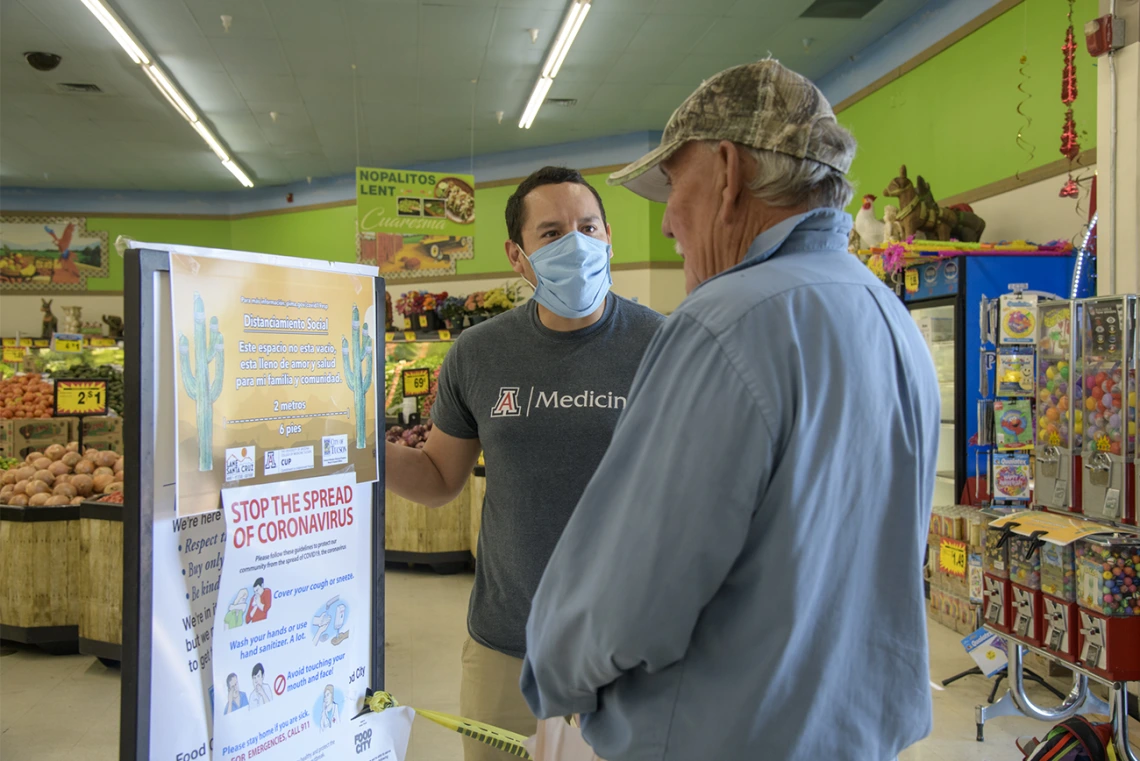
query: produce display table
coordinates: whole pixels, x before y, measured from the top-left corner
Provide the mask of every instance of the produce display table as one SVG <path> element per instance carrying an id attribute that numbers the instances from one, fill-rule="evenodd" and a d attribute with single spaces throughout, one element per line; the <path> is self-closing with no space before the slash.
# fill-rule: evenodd
<path id="1" fill-rule="evenodd" d="M 427 565 L 439 573 L 456 573 L 467 568 L 471 560 L 470 514 L 472 485 L 470 478 L 455 500 L 439 508 L 430 508 L 400 497 L 387 490 L 385 494 L 385 560 L 389 562 Z"/>
<path id="2" fill-rule="evenodd" d="M 99 658 L 106 665 L 122 661 L 123 521 L 123 504 L 86 502 L 79 506 L 80 558 L 80 599 L 78 641 L 79 652 Z"/>
<path id="3" fill-rule="evenodd" d="M 76 653 L 79 631 L 80 609 L 80 507 L 70 506 L 32 507 L 0 506 L 0 610 L 0 638 L 39 647 L 51 653 Z"/>

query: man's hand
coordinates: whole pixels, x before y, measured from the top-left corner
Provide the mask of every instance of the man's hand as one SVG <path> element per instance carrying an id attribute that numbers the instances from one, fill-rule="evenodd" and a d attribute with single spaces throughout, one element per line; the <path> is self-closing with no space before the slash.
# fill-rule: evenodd
<path id="1" fill-rule="evenodd" d="M 385 470 L 386 488 L 404 498 L 429 507 L 438 507 L 446 504 L 459 495 L 477 461 L 482 447 L 479 439 L 464 439 L 450 436 L 437 427 L 432 429 L 422 450 L 385 443 Z"/>

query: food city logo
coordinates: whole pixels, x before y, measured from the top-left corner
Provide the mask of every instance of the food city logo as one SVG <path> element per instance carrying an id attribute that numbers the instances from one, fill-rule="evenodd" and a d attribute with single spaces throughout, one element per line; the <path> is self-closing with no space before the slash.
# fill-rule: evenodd
<path id="1" fill-rule="evenodd" d="M 228 448 L 225 452 L 225 482 L 231 482 L 254 478 L 256 474 L 256 447 L 246 447 Z"/>
<path id="2" fill-rule="evenodd" d="M 359 755 L 370 749 L 373 730 L 369 728 L 361 732 L 355 734 L 354 740 L 356 747 L 356 754 Z"/>
<path id="3" fill-rule="evenodd" d="M 532 410 L 558 409 L 582 409 L 587 408 L 620 410 L 626 406 L 627 398 L 610 392 L 581 391 L 577 394 L 537 390 L 532 386 L 529 391 L 525 412 L 522 407 L 519 387 L 501 387 L 497 400 L 491 409 L 491 418 L 497 418 L 530 416 Z"/>

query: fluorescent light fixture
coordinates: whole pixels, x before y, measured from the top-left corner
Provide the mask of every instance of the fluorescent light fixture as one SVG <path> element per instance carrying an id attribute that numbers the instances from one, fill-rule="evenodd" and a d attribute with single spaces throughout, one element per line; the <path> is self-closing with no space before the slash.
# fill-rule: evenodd
<path id="1" fill-rule="evenodd" d="M 202 138 L 211 148 L 220 160 L 224 162 L 230 160 L 229 155 L 212 133 L 199 121 L 191 123 L 194 128 Z"/>
<path id="2" fill-rule="evenodd" d="M 81 0 L 111 34 L 136 64 L 145 65 L 150 64 L 150 59 L 111 10 L 99 0 Z"/>
<path id="3" fill-rule="evenodd" d="M 200 119 L 194 108 L 176 85 L 156 63 L 112 10 L 101 0 L 80 0 L 120 44 L 134 62 L 139 65 L 168 101 L 193 128 L 216 155 L 228 171 L 246 187 L 254 187 L 253 183 L 242 169 L 230 156 L 220 141 Z"/>
<path id="4" fill-rule="evenodd" d="M 198 122 L 198 116 L 185 99 L 165 75 L 153 62 L 145 67 L 146 72 L 152 80 L 189 122 L 193 124 Z"/>
<path id="5" fill-rule="evenodd" d="M 557 36 L 548 54 L 531 96 L 520 120 L 519 127 L 528 130 L 532 125 L 580 29 L 591 7 L 591 0 L 574 0 L 560 28 Z"/>
<path id="6" fill-rule="evenodd" d="M 581 0 L 576 0 L 571 7 L 569 12 L 565 18 L 553 45 L 549 52 L 541 74 L 542 77 L 550 77 L 555 61 L 565 46 L 578 16 L 582 10 L 583 6 Z"/>
<path id="7" fill-rule="evenodd" d="M 556 77 L 590 9 L 591 5 L 587 2 L 582 8 L 576 19 L 567 39 L 566 39 L 549 75 L 552 78 Z"/>
<path id="8" fill-rule="evenodd" d="M 553 82 L 552 78 L 544 77 L 539 79 L 521 119 L 519 126 L 523 129 L 529 129 L 532 125 L 543 102 Z"/>
<path id="9" fill-rule="evenodd" d="M 240 181 L 242 185 L 248 188 L 252 188 L 254 185 L 239 166 L 229 159 L 222 160 L 222 164 Z"/>

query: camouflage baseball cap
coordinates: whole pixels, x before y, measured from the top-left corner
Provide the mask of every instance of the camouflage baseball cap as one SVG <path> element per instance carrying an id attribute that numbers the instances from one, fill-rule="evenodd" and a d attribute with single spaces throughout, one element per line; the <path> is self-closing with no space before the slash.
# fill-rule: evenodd
<path id="1" fill-rule="evenodd" d="M 781 153 L 797 158 L 814 160 L 844 173 L 850 168 L 854 154 L 847 146 L 812 139 L 812 128 L 820 120 L 836 121 L 830 105 L 818 88 L 806 78 L 771 59 L 726 69 L 706 81 L 674 112 L 663 133 L 660 146 L 642 158 L 610 176 L 608 184 L 623 185 L 639 195 L 658 202 L 667 201 L 669 189 L 660 165 L 689 141 L 727 140 L 749 147 Z"/>

